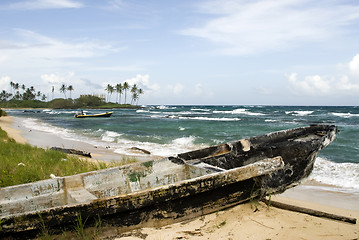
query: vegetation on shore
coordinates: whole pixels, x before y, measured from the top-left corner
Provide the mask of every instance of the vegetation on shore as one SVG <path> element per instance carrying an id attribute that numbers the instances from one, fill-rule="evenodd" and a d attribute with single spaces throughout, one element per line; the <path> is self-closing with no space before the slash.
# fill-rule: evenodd
<path id="1" fill-rule="evenodd" d="M 126 104 L 120 104 L 109 102 L 104 102 L 98 97 L 90 95 L 84 95 L 79 98 L 74 100 L 72 99 L 65 99 L 59 98 L 48 102 L 44 102 L 37 100 L 18 100 L 0 101 L 0 107 L 5 108 L 42 108 L 63 109 L 112 109 L 116 108 L 123 109 L 137 109 L 142 107 L 134 105 Z"/>
<path id="2" fill-rule="evenodd" d="M 82 108 L 138 108 L 138 102 L 140 95 L 144 94 L 144 91 L 135 84 L 131 86 L 126 82 L 118 84 L 114 86 L 108 84 L 105 90 L 108 94 L 106 99 L 105 96 L 89 95 L 82 95 L 76 99 L 71 99 L 71 94 L 74 90 L 73 85 L 67 86 L 63 83 L 59 91 L 64 94 L 65 98 L 58 98 L 54 99 L 54 93 L 55 89 L 52 85 L 52 101 L 45 101 L 48 97 L 39 91 L 36 92 L 35 88 L 32 86 L 28 88 L 18 83 L 10 82 L 11 89 L 10 93 L 3 90 L 0 93 L 0 107 L 7 108 L 46 108 L 65 109 L 69 108 L 73 109 Z M 111 95 L 116 91 L 116 103 L 111 102 Z M 131 101 L 129 105 L 127 102 L 127 91 L 130 91 L 131 95 Z M 70 91 L 70 98 L 67 98 L 66 92 Z M 124 101 L 121 105 L 121 98 L 124 93 Z"/>
<path id="3" fill-rule="evenodd" d="M 44 149 L 32 146 L 28 144 L 20 144 L 11 138 L 8 137 L 7 133 L 0 128 L 0 157 L 1 161 L 0 168 L 0 187 L 4 187 L 37 181 L 50 178 L 51 174 L 58 176 L 64 176 L 102 169 L 120 165 L 135 161 L 132 159 L 125 159 L 120 163 L 108 163 L 97 161 L 90 161 L 50 149 Z"/>
<path id="4" fill-rule="evenodd" d="M 7 114 L 4 110 L 0 109 L 0 117 L 5 116 L 7 116 Z"/>

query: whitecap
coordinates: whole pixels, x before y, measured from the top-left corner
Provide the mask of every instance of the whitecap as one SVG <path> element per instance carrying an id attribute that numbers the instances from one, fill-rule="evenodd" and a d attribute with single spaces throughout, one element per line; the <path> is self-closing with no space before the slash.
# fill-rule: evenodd
<path id="1" fill-rule="evenodd" d="M 297 116 L 306 116 L 311 114 L 315 111 L 287 111 L 285 112 L 287 115 L 291 114 Z"/>
<path id="2" fill-rule="evenodd" d="M 177 117 L 180 119 L 198 120 L 205 121 L 239 121 L 242 119 L 238 118 L 216 118 L 200 117 Z"/>
<path id="3" fill-rule="evenodd" d="M 279 120 L 267 119 L 266 118 L 265 122 L 277 122 Z"/>
<path id="4" fill-rule="evenodd" d="M 359 115 L 359 114 L 345 113 L 331 113 L 332 115 L 345 118 L 358 117 Z"/>
<path id="5" fill-rule="evenodd" d="M 235 109 L 231 111 L 213 111 L 213 113 L 226 114 L 239 114 L 253 116 L 262 116 L 266 114 L 254 112 L 251 112 L 244 108 L 239 108 L 241 109 Z"/>
<path id="6" fill-rule="evenodd" d="M 200 111 L 209 112 L 210 110 L 211 109 L 206 109 L 196 108 L 192 108 L 191 111 Z"/>
<path id="7" fill-rule="evenodd" d="M 328 160 L 324 158 L 318 157 L 316 160 L 313 171 L 309 177 L 309 178 L 322 183 L 326 184 L 354 190 L 359 192 L 359 164 L 355 163 L 336 163 Z"/>
<path id="8" fill-rule="evenodd" d="M 101 138 L 103 141 L 110 142 L 114 142 L 123 134 L 116 133 L 118 132 L 109 131 L 105 131 L 102 136 Z"/>

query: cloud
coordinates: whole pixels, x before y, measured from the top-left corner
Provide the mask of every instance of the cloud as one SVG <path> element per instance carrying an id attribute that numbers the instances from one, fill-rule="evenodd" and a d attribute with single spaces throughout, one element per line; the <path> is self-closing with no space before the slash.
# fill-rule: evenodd
<path id="1" fill-rule="evenodd" d="M 315 75 L 307 76 L 300 80 L 297 73 L 293 73 L 288 76 L 289 87 L 292 93 L 296 95 L 313 96 L 318 96 L 343 95 L 351 95 L 359 93 L 359 54 L 357 54 L 350 62 L 346 64 L 347 73 L 339 76 L 325 76 Z"/>
<path id="2" fill-rule="evenodd" d="M 200 11 L 206 15 L 207 19 L 197 26 L 188 28 L 181 31 L 181 34 L 205 39 L 217 45 L 220 53 L 228 55 L 239 55 L 252 54 L 288 48 L 300 43 L 321 41 L 342 32 L 341 28 L 355 23 L 359 18 L 359 6 L 346 4 L 339 1 L 320 1 L 315 3 L 311 1 L 287 0 L 270 1 L 264 0 L 246 1 L 222 0 L 206 1 L 200 5 Z"/>
<path id="3" fill-rule="evenodd" d="M 324 95 L 330 92 L 331 90 L 331 86 L 330 81 L 327 81 L 324 77 L 318 76 L 320 75 L 307 76 L 302 80 L 298 80 L 297 73 L 292 73 L 288 78 L 293 90 L 293 92 L 295 92 L 299 94 L 303 94 L 316 96 L 317 95 Z"/>
<path id="4" fill-rule="evenodd" d="M 2 67 L 8 70 L 17 68 L 17 66 L 20 66 L 24 72 L 26 68 L 28 72 L 40 71 L 39 75 L 44 72 L 44 69 L 49 69 L 49 71 L 58 71 L 59 68 L 72 68 L 80 66 L 85 63 L 85 60 L 99 58 L 120 52 L 122 49 L 114 47 L 114 46 L 105 42 L 97 41 L 86 39 L 76 39 L 69 41 L 65 41 L 40 34 L 32 31 L 21 29 L 15 29 L 5 36 L 9 39 L 3 40 L 4 36 L 0 36 L 0 62 Z"/>
<path id="5" fill-rule="evenodd" d="M 168 92 L 168 93 L 178 96 L 178 95 L 182 95 L 184 89 L 184 85 L 183 85 L 179 83 L 175 83 L 177 84 L 172 84 L 167 86 Z"/>
<path id="6" fill-rule="evenodd" d="M 83 78 L 80 79 L 80 80 L 82 84 L 80 85 L 85 86 L 95 89 L 99 89 L 102 90 L 102 86 L 100 84 L 92 82 L 91 80 Z"/>
<path id="7" fill-rule="evenodd" d="M 201 83 L 197 83 L 194 88 L 194 94 L 197 95 L 201 95 L 203 92 L 203 88 Z"/>
<path id="8" fill-rule="evenodd" d="M 128 5 L 124 2 L 126 1 L 120 0 L 112 0 L 108 2 L 109 6 L 109 8 L 114 9 L 122 9 Z"/>
<path id="9" fill-rule="evenodd" d="M 148 91 L 152 93 L 155 93 L 159 91 L 160 90 L 160 86 L 156 83 L 151 83 L 149 79 L 150 79 L 150 76 L 147 74 L 143 75 L 141 74 L 137 74 L 135 77 L 124 80 L 122 83 L 126 82 L 130 85 L 133 86 L 135 83 L 139 88 L 143 88 L 145 90 L 143 91 Z"/>
<path id="10" fill-rule="evenodd" d="M 349 64 L 349 68 L 352 74 L 358 75 L 359 77 L 359 54 L 357 54 L 352 60 Z"/>
<path id="11" fill-rule="evenodd" d="M 80 8 L 84 6 L 81 2 L 77 1 L 65 0 L 29 0 L 27 1 L 20 1 L 9 5 L 8 8 L 13 9 L 36 10 L 34 9 L 49 9 L 70 8 Z"/>
<path id="12" fill-rule="evenodd" d="M 13 43 L 13 45 L 21 49 L 21 54 L 29 55 L 33 57 L 50 59 L 63 58 L 86 58 L 93 57 L 96 55 L 102 55 L 106 52 L 116 52 L 119 50 L 108 44 L 104 43 L 85 40 L 74 42 L 66 42 L 42 35 L 32 31 L 21 29 L 16 29 L 15 34 L 22 39 L 17 42 Z"/>
<path id="13" fill-rule="evenodd" d="M 10 77 L 8 76 L 3 76 L 5 77 L 1 77 L 0 80 L 0 91 L 4 90 L 7 91 L 10 89 Z"/>
<path id="14" fill-rule="evenodd" d="M 41 75 L 41 78 L 45 84 L 54 85 L 63 84 L 61 83 L 71 82 L 71 78 L 75 75 L 74 74 L 73 72 L 70 72 L 66 74 L 53 74 L 55 73 L 49 74 L 45 74 Z"/>

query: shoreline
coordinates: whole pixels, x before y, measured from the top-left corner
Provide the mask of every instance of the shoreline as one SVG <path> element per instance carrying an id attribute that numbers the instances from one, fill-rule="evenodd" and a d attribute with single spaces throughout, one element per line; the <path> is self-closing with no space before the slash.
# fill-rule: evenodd
<path id="1" fill-rule="evenodd" d="M 87 158 L 93 160 L 98 160 L 108 162 L 121 162 L 125 158 L 135 158 L 139 161 L 146 161 L 153 160 L 159 158 L 158 156 L 144 155 L 129 155 L 121 154 L 117 153 L 106 147 L 93 145 L 89 143 L 74 140 L 66 139 L 60 137 L 55 134 L 41 131 L 34 129 L 30 129 L 24 126 L 21 119 L 22 118 L 10 116 L 0 117 L 0 127 L 8 133 L 9 137 L 13 138 L 16 142 L 23 143 L 27 143 L 31 145 L 46 149 L 53 147 L 68 148 L 75 149 L 91 153 L 92 158 Z"/>
<path id="2" fill-rule="evenodd" d="M 188 221 L 173 224 L 157 228 L 143 228 L 139 230 L 143 234 L 147 234 L 146 239 L 157 239 L 155 236 L 165 239 L 182 237 L 184 239 L 200 239 L 204 238 L 213 239 L 222 238 L 231 239 L 275 239 L 292 238 L 297 239 L 301 237 L 305 239 L 354 239 L 359 237 L 359 229 L 358 224 L 354 225 L 331 220 L 314 217 L 308 215 L 291 212 L 271 207 L 269 211 L 263 204 L 259 204 L 260 212 L 253 212 L 251 203 L 245 203 L 220 212 L 207 215 Z M 302 185 L 289 189 L 282 194 L 272 196 L 273 200 L 279 201 L 291 204 L 351 217 L 359 218 L 359 197 L 337 192 L 333 192 L 322 190 L 316 187 L 321 185 L 310 181 L 305 181 Z M 28 129 L 21 125 L 21 121 L 15 117 L 8 116 L 0 118 L 0 127 L 8 133 L 9 137 L 20 143 L 26 143 L 40 147 L 47 148 L 53 146 L 79 149 L 93 153 L 93 159 L 104 161 L 121 161 L 123 157 L 130 157 L 115 153 L 109 149 L 77 141 L 60 138 L 54 134 Z M 144 159 L 150 160 L 151 156 L 144 156 L 139 159 L 140 161 Z M 116 239 L 122 239 L 119 234 Z"/>

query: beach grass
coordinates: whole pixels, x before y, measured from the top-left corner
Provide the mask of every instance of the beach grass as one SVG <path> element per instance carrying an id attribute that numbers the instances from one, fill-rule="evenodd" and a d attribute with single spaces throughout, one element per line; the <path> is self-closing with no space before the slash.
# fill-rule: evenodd
<path id="1" fill-rule="evenodd" d="M 11 138 L 8 137 L 7 133 L 0 128 L 0 157 L 1 161 L 0 168 L 0 187 L 4 187 L 37 181 L 50 178 L 50 176 L 65 176 L 112 167 L 117 165 L 121 165 L 121 163 L 106 163 L 98 161 L 88 161 L 85 159 L 63 153 L 55 150 L 38 148 L 27 144 L 20 144 Z"/>

